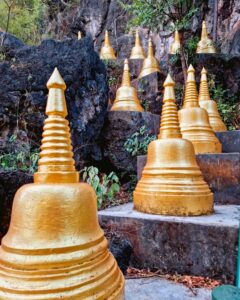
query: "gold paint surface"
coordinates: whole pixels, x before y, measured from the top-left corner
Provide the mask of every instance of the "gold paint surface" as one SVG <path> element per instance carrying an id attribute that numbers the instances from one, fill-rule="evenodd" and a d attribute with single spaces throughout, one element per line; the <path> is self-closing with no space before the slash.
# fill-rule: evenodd
<path id="1" fill-rule="evenodd" d="M 180 50 L 181 46 L 179 33 L 178 30 L 176 30 L 174 36 L 174 42 L 171 44 L 170 49 L 170 54 L 178 54 Z"/>
<path id="2" fill-rule="evenodd" d="M 212 128 L 210 125 L 209 119 L 207 111 L 199 106 L 198 96 L 197 91 L 195 79 L 195 71 L 191 64 L 188 70 L 188 75 L 186 87 L 185 91 L 184 104 L 182 109 L 178 113 L 180 125 L 181 132 L 184 139 L 190 140 L 193 144 L 196 154 L 203 153 L 221 153 L 222 149 L 221 144 L 218 139 L 214 133 Z"/>
<path id="3" fill-rule="evenodd" d="M 160 66 L 158 61 L 154 55 L 154 52 L 152 43 L 152 39 L 150 38 L 149 37 L 148 48 L 148 55 L 146 59 L 145 57 L 143 64 L 142 69 L 138 78 L 142 78 L 142 77 L 146 76 L 155 72 L 160 72 Z"/>
<path id="4" fill-rule="evenodd" d="M 66 85 L 56 68 L 48 83 L 49 95 L 46 110 L 48 117 L 45 122 L 38 171 L 34 177 L 34 183 L 22 186 L 17 192 L 14 199 L 10 226 L 7 235 L 3 238 L 0 250 L 0 300 L 53 300 L 62 299 L 67 300 L 74 299 L 78 300 L 83 299 L 87 300 L 100 299 L 124 300 L 124 278 L 115 260 L 108 250 L 107 241 L 98 223 L 96 197 L 94 190 L 87 184 L 79 182 L 78 174 L 75 169 L 68 123 L 64 120 L 67 112 L 64 94 Z"/>
<path id="5" fill-rule="evenodd" d="M 207 22 L 203 21 L 202 26 L 201 40 L 199 41 L 196 52 L 197 53 L 201 54 L 202 53 L 206 54 L 209 53 L 217 53 L 217 52 L 212 41 L 208 36 L 207 28 L 206 23 Z"/>
<path id="6" fill-rule="evenodd" d="M 135 45 L 132 49 L 131 52 L 130 59 L 144 59 L 146 58 L 144 49 L 143 48 L 141 44 L 140 38 L 139 36 L 139 32 L 137 29 L 136 31 Z"/>
<path id="7" fill-rule="evenodd" d="M 104 44 L 100 51 L 100 58 L 104 60 L 109 60 L 107 59 L 114 60 L 116 59 L 116 56 L 113 48 L 110 42 L 108 31 L 106 29 L 105 36 Z"/>
<path id="8" fill-rule="evenodd" d="M 201 74 L 200 90 L 199 95 L 199 101 L 200 107 L 201 107 L 207 110 L 209 118 L 209 121 L 212 128 L 215 132 L 227 131 L 227 127 L 226 126 L 223 122 L 219 113 L 216 101 L 212 100 L 211 100 L 208 87 L 207 76 L 207 72 L 205 68 L 203 68 Z"/>
<path id="9" fill-rule="evenodd" d="M 169 74 L 164 84 L 165 89 L 164 94 L 164 102 L 161 121 L 160 132 L 158 139 L 150 143 L 148 150 L 147 163 L 142 173 L 142 177 L 138 183 L 133 195 L 134 203 L 134 208 L 139 211 L 147 213 L 156 214 L 181 216 L 200 215 L 209 214 L 213 212 L 213 195 L 208 186 L 204 180 L 199 167 L 196 161 L 193 145 L 190 141 L 181 138 L 174 89 L 175 84 Z"/>
<path id="10" fill-rule="evenodd" d="M 121 87 L 117 89 L 116 97 L 113 104 L 111 108 L 111 111 L 136 111 L 143 112 L 144 110 L 139 101 L 137 91 L 134 87 L 131 86 L 130 75 L 128 62 L 127 58 L 124 63 L 124 68 L 122 82 Z"/>

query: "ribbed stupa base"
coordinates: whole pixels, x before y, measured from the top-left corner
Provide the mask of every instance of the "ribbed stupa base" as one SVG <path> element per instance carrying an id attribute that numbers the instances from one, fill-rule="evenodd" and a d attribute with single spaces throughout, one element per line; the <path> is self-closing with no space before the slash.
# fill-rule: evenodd
<path id="1" fill-rule="evenodd" d="M 124 300 L 124 282 L 122 273 L 119 270 L 117 264 L 112 256 L 106 249 L 106 243 L 101 243 L 98 247 L 102 248 L 102 252 L 96 252 L 96 245 L 88 249 L 91 254 L 87 257 L 82 257 L 82 251 L 75 249 L 57 249 L 68 253 L 51 254 L 45 255 L 40 252 L 32 254 L 28 251 L 21 250 L 17 253 L 12 253 L 13 249 L 2 249 L 0 255 L 8 258 L 8 262 L 1 262 L 0 273 L 0 300 L 55 300 L 59 299 L 68 300 L 78 300 L 82 299 L 87 300 L 99 299 Z M 68 260 L 71 256 L 72 261 Z M 26 264 L 24 266 L 24 259 Z"/>
<path id="2" fill-rule="evenodd" d="M 210 100 L 199 101 L 201 107 L 207 110 L 209 117 L 209 121 L 212 128 L 215 132 L 222 132 L 227 131 L 227 129 L 220 116 L 218 110 L 216 101 Z"/>
<path id="3" fill-rule="evenodd" d="M 176 191 L 176 194 L 172 193 L 167 193 L 162 189 L 158 186 L 158 191 L 153 192 L 148 190 L 147 187 L 144 191 L 144 185 L 148 185 L 142 183 L 137 189 L 134 193 L 134 208 L 139 211 L 146 213 L 153 214 L 165 215 L 174 216 L 192 216 L 207 215 L 213 213 L 213 206 L 212 195 L 211 193 L 201 194 L 194 195 L 190 193 L 187 195 L 180 195 L 183 193 L 184 187 L 180 190 Z M 176 189 L 176 185 L 172 185 L 172 189 Z"/>
<path id="4" fill-rule="evenodd" d="M 189 141 L 178 138 L 171 138 L 167 139 L 162 139 L 151 142 L 148 149 L 148 154 L 147 163 L 143 171 L 141 180 L 138 183 L 134 192 L 133 199 L 135 209 L 142 212 L 154 214 L 182 216 L 205 215 L 213 212 L 213 195 L 203 178 L 199 167 L 196 162 L 193 146 Z"/>

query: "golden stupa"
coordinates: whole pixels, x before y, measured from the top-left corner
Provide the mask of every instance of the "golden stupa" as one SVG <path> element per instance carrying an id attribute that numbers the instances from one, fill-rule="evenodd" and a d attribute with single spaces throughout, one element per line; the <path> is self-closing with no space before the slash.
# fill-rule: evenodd
<path id="1" fill-rule="evenodd" d="M 216 53 L 216 50 L 214 46 L 213 42 L 208 36 L 207 28 L 206 23 L 207 22 L 203 21 L 202 26 L 201 40 L 199 41 L 196 52 L 200 54 L 203 53 Z"/>
<path id="2" fill-rule="evenodd" d="M 34 183 L 22 186 L 17 192 L 14 199 L 10 228 L 2 241 L 0 252 L 0 300 L 49 300 L 64 299 L 68 300 L 119 299 L 124 299 L 124 279 L 115 260 L 108 250 L 107 241 L 99 225 L 97 216 L 96 197 L 94 190 L 87 184 L 79 182 L 79 174 L 75 168 L 71 143 L 69 124 L 66 119 L 67 111 L 64 93 L 66 86 L 59 72 L 56 68 L 48 83 L 49 93 L 46 110 L 48 118 L 45 120 L 40 158 L 38 165 L 38 171 L 34 175 Z"/>
<path id="3" fill-rule="evenodd" d="M 195 70 L 191 64 L 188 70 L 187 82 L 185 91 L 184 104 L 182 109 L 178 112 L 181 131 L 183 138 L 190 140 L 193 144 L 196 154 L 203 153 L 221 153 L 222 147 L 219 141 L 215 135 L 210 125 L 207 111 L 199 106 L 196 84 L 195 79 Z"/>
<path id="4" fill-rule="evenodd" d="M 143 64 L 142 69 L 138 78 L 141 78 L 155 72 L 160 72 L 160 68 L 159 63 L 155 56 L 154 55 L 154 51 L 152 43 L 152 39 L 150 38 L 149 37 L 148 46 L 148 55 L 146 59 L 145 57 Z"/>
<path id="5" fill-rule="evenodd" d="M 82 39 L 82 35 L 81 31 L 78 31 L 78 40 L 81 40 Z"/>
<path id="6" fill-rule="evenodd" d="M 145 59 L 146 55 L 145 57 L 145 52 L 141 44 L 140 38 L 139 36 L 139 32 L 140 31 L 136 30 L 136 34 L 135 45 L 132 49 L 130 59 Z"/>
<path id="7" fill-rule="evenodd" d="M 170 54 L 178 54 L 180 50 L 181 46 L 180 42 L 180 38 L 178 30 L 176 30 L 174 36 L 174 42 L 171 44 L 170 49 Z"/>
<path id="8" fill-rule="evenodd" d="M 164 94 L 160 133 L 157 140 L 150 143 L 148 150 L 147 163 L 143 171 L 142 176 L 134 192 L 134 208 L 139 211 L 147 213 L 156 214 L 180 216 L 199 215 L 210 214 L 213 210 L 213 195 L 203 178 L 199 167 L 196 161 L 193 145 L 190 141 L 181 138 L 174 89 L 175 83 L 169 74 L 164 84 L 165 89 Z"/>
<path id="9" fill-rule="evenodd" d="M 117 89 L 116 97 L 113 104 L 111 108 L 111 111 L 136 111 L 143 112 L 144 110 L 139 101 L 137 91 L 134 87 L 131 86 L 130 76 L 129 69 L 128 61 L 127 58 L 124 62 L 124 69 L 121 87 Z"/>
<path id="10" fill-rule="evenodd" d="M 227 129 L 225 125 L 221 119 L 220 115 L 218 111 L 217 104 L 214 100 L 211 100 L 208 87 L 207 78 L 207 72 L 205 68 L 203 68 L 201 74 L 201 78 L 199 96 L 199 101 L 200 107 L 201 107 L 207 110 L 209 118 L 209 121 L 212 128 L 215 132 L 222 131 L 227 131 Z"/>
<path id="11" fill-rule="evenodd" d="M 111 45 L 108 32 L 106 29 L 105 34 L 104 46 L 101 49 L 100 54 L 100 58 L 104 60 L 110 60 L 108 59 L 115 60 L 116 58 L 115 53 L 113 47 Z"/>

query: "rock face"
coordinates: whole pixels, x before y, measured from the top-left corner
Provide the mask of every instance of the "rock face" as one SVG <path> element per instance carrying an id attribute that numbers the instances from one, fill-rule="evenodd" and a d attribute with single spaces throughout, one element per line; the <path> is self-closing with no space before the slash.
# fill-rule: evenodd
<path id="1" fill-rule="evenodd" d="M 120 5 L 117 0 L 82 0 L 79 5 L 70 7 L 62 5 L 60 0 L 55 0 L 50 6 L 49 13 L 51 22 L 47 29 L 47 33 L 55 33 L 56 36 L 62 38 L 68 35 L 76 35 L 78 30 L 91 33 L 96 45 L 96 49 L 99 49 L 104 37 L 104 32 L 107 28 L 109 30 L 112 43 L 117 52 L 119 58 L 129 57 L 130 51 L 134 43 L 134 39 L 131 32 L 126 33 L 126 25 L 129 21 L 129 17 Z M 207 0 L 205 6 L 204 11 L 209 33 L 212 37 L 214 29 L 214 11 L 217 10 L 217 43 L 222 53 L 226 53 L 236 55 L 240 54 L 240 4 L 238 0 L 223 1 Z M 161 31 L 161 34 L 153 34 L 153 40 L 156 47 L 157 58 L 161 61 L 166 60 L 170 45 L 173 40 L 172 33 Z M 192 27 L 192 34 L 200 36 L 203 13 L 201 12 L 194 17 Z M 144 48 L 147 49 L 147 39 L 149 35 L 149 30 L 141 28 L 140 33 Z M 61 6 L 54 15 L 56 5 Z M 125 0 L 124 3 L 129 3 L 131 0 Z M 217 2 L 219 7 L 215 8 Z"/>
<path id="2" fill-rule="evenodd" d="M 147 127 L 146 128 L 146 134 L 153 135 L 157 135 L 159 131 L 160 116 L 145 112 L 144 113 L 138 112 L 134 112 L 114 111 L 108 113 L 105 124 L 103 132 L 103 141 L 104 149 L 103 149 L 106 160 L 114 169 L 120 172 L 129 172 L 136 173 L 137 161 L 137 156 L 131 156 L 133 155 L 125 150 L 124 144 L 128 138 L 129 138 L 143 126 Z"/>
<path id="3" fill-rule="evenodd" d="M 38 147 L 40 144 L 47 94 L 46 84 L 55 67 L 57 66 L 67 85 L 66 96 L 73 143 L 76 162 L 78 167 L 82 166 L 84 161 L 88 159 L 101 159 L 100 149 L 97 144 L 98 139 L 103 125 L 108 101 L 108 90 L 105 66 L 94 51 L 93 42 L 90 36 L 86 36 L 81 41 L 70 39 L 63 41 L 45 40 L 38 46 L 32 47 L 19 45 L 11 50 L 8 49 L 7 55 L 8 61 L 0 63 L 0 150 L 4 151 L 11 136 L 16 135 L 17 139 L 26 141 L 33 147 Z M 15 41 L 11 42 L 15 45 Z"/>

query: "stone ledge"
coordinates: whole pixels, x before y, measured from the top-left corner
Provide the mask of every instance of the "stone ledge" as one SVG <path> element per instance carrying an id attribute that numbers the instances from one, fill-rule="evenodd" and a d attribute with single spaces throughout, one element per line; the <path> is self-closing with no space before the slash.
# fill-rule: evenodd
<path id="1" fill-rule="evenodd" d="M 236 130 L 234 131 L 220 132 L 216 132 L 216 134 L 222 145 L 222 149 L 223 153 L 229 153 L 236 152 L 240 152 L 240 130 Z"/>
<path id="2" fill-rule="evenodd" d="M 214 193 L 214 199 L 215 203 L 224 204 L 240 204 L 240 153 L 224 153 L 220 154 L 206 154 L 196 155 L 198 163 L 203 174 L 204 178 L 209 185 L 211 189 Z M 138 179 L 140 179 L 144 167 L 146 163 L 147 156 L 138 156 L 137 167 Z"/>
<path id="3" fill-rule="evenodd" d="M 215 213 L 209 216 L 193 217 L 176 217 L 144 214 L 133 210 L 133 206 L 131 203 L 98 212 L 101 226 L 104 230 L 115 234 L 130 242 L 133 248 L 133 254 L 131 260 L 131 265 L 138 268 L 145 268 L 158 269 L 165 273 L 172 273 L 187 274 L 199 276 L 207 276 L 214 278 L 221 279 L 226 282 L 233 283 L 235 279 L 237 255 L 238 230 L 240 215 L 240 208 L 237 206 L 215 206 Z"/>

